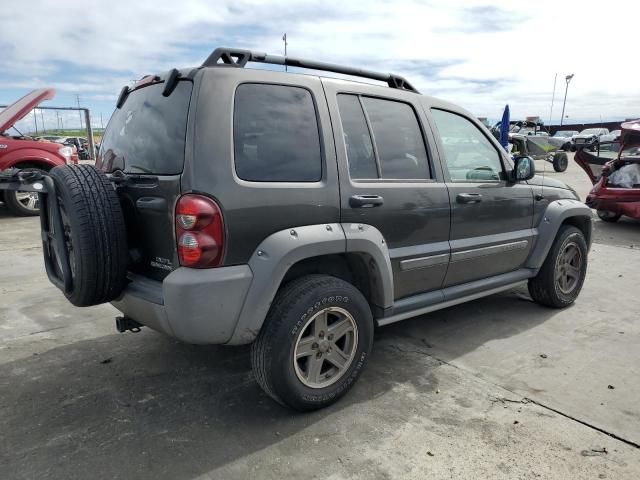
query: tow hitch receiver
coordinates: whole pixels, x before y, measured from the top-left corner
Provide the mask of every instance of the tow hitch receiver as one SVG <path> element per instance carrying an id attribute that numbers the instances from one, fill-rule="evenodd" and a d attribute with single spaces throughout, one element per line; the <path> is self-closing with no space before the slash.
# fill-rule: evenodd
<path id="1" fill-rule="evenodd" d="M 125 333 L 126 331 L 130 331 L 136 333 L 140 332 L 143 325 L 128 317 L 124 316 L 117 316 L 115 320 L 116 320 L 116 327 L 117 331 L 121 333 Z"/>

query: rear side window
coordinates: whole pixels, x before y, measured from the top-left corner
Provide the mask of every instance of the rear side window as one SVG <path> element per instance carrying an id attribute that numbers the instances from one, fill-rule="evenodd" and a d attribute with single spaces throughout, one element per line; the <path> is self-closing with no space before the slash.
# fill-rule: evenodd
<path id="1" fill-rule="evenodd" d="M 162 96 L 163 83 L 147 86 L 131 92 L 120 109 L 116 109 L 110 120 L 100 147 L 97 162 L 98 167 L 105 171 L 122 170 L 128 173 L 144 173 L 169 175 L 181 173 L 183 169 L 187 121 L 192 85 L 191 81 L 180 81 L 169 97 Z"/>
<path id="2" fill-rule="evenodd" d="M 320 181 L 322 174 L 321 150 L 315 105 L 309 91 L 303 88 L 268 84 L 242 84 L 236 89 L 234 113 L 234 151 L 236 172 L 239 178 L 250 181 L 265 182 L 311 182 Z"/>
<path id="3" fill-rule="evenodd" d="M 378 178 L 378 174 L 372 141 L 367 125 L 365 117 L 358 97 L 354 95 L 338 95 L 338 102 L 344 135 L 344 139 L 349 166 L 350 176 L 355 179 L 373 179 Z"/>
<path id="4" fill-rule="evenodd" d="M 415 113 L 412 107 L 406 103 L 369 97 L 343 94 L 338 95 L 338 101 L 351 178 L 356 179 L 426 179 L 431 178 L 427 154 L 423 136 Z"/>

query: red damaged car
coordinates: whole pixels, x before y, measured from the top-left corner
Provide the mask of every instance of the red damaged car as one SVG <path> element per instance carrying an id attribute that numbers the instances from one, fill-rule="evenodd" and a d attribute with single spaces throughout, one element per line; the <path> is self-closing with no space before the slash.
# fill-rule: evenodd
<path id="1" fill-rule="evenodd" d="M 622 123 L 622 131 L 618 141 L 612 142 L 601 142 L 595 152 L 588 152 L 586 148 L 579 150 L 574 159 L 587 174 L 594 185 L 587 197 L 586 204 L 590 207 L 596 209 L 599 217 L 605 221 L 614 222 L 624 215 L 640 220 L 640 120 Z"/>
<path id="2" fill-rule="evenodd" d="M 11 168 L 33 168 L 47 171 L 56 166 L 78 162 L 77 150 L 73 147 L 46 141 L 37 141 L 27 136 L 22 135 L 15 127 L 16 123 L 28 114 L 43 101 L 55 97 L 55 89 L 39 89 L 31 92 L 0 112 L 0 171 Z M 38 195 L 34 193 L 13 191 L 0 191 L 0 199 L 13 214 L 21 216 L 39 215 Z M 10 134 L 10 130 L 15 130 L 15 135 Z"/>

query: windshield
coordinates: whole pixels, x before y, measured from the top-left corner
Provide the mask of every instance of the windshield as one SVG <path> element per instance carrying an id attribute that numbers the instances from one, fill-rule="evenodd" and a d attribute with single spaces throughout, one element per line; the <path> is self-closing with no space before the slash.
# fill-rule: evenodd
<path id="1" fill-rule="evenodd" d="M 552 136 L 557 137 L 569 137 L 573 135 L 574 133 L 571 131 L 558 131 Z"/>
<path id="2" fill-rule="evenodd" d="M 98 167 L 108 172 L 120 169 L 127 173 L 170 175 L 181 173 L 183 169 L 187 118 L 192 88 L 191 81 L 180 81 L 173 92 L 167 98 L 162 95 L 163 83 L 147 86 L 131 92 L 120 109 L 116 109 L 107 126 L 96 163 Z"/>
<path id="3" fill-rule="evenodd" d="M 590 128 L 592 129 L 586 129 L 584 130 L 579 134 L 584 135 L 596 135 L 600 133 L 600 129 Z"/>

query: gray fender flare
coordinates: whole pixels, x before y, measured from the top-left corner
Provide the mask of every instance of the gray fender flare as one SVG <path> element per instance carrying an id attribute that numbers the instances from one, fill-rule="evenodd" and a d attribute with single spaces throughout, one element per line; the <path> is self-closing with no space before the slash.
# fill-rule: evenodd
<path id="1" fill-rule="evenodd" d="M 266 238 L 254 252 L 248 263 L 253 275 L 252 281 L 245 299 L 233 334 L 227 344 L 234 345 L 250 343 L 257 337 L 284 276 L 293 265 L 301 260 L 324 255 L 352 252 L 365 254 L 372 258 L 373 262 L 368 263 L 369 268 L 376 267 L 376 281 L 384 292 L 376 294 L 376 298 L 380 297 L 384 303 L 383 307 L 391 307 L 393 302 L 393 277 L 387 248 L 381 233 L 373 227 L 366 225 L 333 223 L 295 227 L 277 232 Z"/>
<path id="2" fill-rule="evenodd" d="M 383 236 L 379 230 L 371 225 L 352 223 L 342 223 L 347 241 L 347 251 L 368 256 L 365 259 L 369 276 L 372 299 L 372 303 L 383 309 L 392 308 L 394 301 L 394 288 L 392 268 L 388 248 Z"/>
<path id="3" fill-rule="evenodd" d="M 592 228 L 592 210 L 584 204 L 577 200 L 569 199 L 562 199 L 551 202 L 547 207 L 540 223 L 537 227 L 538 232 L 537 241 L 534 248 L 526 262 L 525 267 L 537 270 L 540 269 L 546 258 L 561 225 L 567 218 L 574 217 L 587 217 L 589 220 L 589 228 Z"/>

